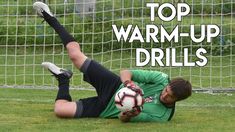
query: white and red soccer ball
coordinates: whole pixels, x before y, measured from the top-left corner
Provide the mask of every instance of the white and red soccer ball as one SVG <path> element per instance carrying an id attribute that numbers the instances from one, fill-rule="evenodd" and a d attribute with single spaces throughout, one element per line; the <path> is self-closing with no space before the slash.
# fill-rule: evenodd
<path id="1" fill-rule="evenodd" d="M 118 109 L 123 112 L 129 111 L 133 110 L 134 107 L 142 107 L 144 103 L 144 99 L 142 95 L 130 88 L 127 87 L 123 87 L 125 88 L 122 88 L 116 93 L 115 98 L 115 104 Z"/>

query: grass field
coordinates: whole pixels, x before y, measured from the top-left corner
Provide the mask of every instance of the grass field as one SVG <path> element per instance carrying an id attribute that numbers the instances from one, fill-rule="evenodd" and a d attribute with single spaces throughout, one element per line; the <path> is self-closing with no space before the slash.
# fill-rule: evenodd
<path id="1" fill-rule="evenodd" d="M 135 131 L 144 131 L 149 132 L 153 131 L 176 132 L 182 132 L 189 131 L 196 132 L 200 131 L 209 132 L 230 132 L 235 130 L 234 121 L 235 123 L 235 93 L 224 94 L 226 93 L 218 94 L 193 93 L 192 97 L 187 100 L 180 102 L 176 105 L 176 111 L 172 121 L 165 123 L 123 123 L 116 119 L 85 118 L 83 119 L 61 119 L 56 117 L 53 112 L 53 105 L 57 90 L 21 89 L 10 89 L 0 88 L 0 132 L 9 131 L 23 131 L 21 132 L 30 131 L 56 131 L 54 132 L 63 131 L 82 131 L 80 132 L 89 131 L 102 132 L 117 131 L 119 132 L 126 131 L 130 132 Z M 95 95 L 94 91 L 71 90 L 71 94 L 74 100 Z"/>
<path id="2" fill-rule="evenodd" d="M 136 68 L 135 63 L 136 59 L 135 54 L 135 49 L 142 47 L 149 49 L 157 47 L 165 48 L 170 47 L 177 48 L 177 61 L 182 62 L 183 58 L 181 52 L 184 47 L 190 48 L 190 54 L 189 59 L 193 61 L 196 59 L 194 50 L 200 47 L 206 48 L 207 52 L 208 64 L 204 67 L 162 67 L 146 66 L 141 68 L 145 69 L 158 70 L 165 72 L 171 77 L 181 76 L 191 81 L 194 88 L 234 88 L 235 84 L 235 79 L 234 75 L 235 63 L 234 55 L 235 51 L 234 44 L 235 37 L 234 33 L 235 29 L 235 18 L 233 17 L 234 3 L 230 0 L 209 0 L 205 1 L 197 0 L 188 0 L 192 10 L 192 14 L 184 18 L 182 22 L 174 20 L 170 22 L 164 22 L 158 19 L 151 23 L 149 17 L 150 13 L 145 7 L 146 2 L 150 2 L 150 0 L 142 1 L 129 1 L 97 0 L 96 19 L 90 18 L 84 19 L 76 14 L 73 1 L 69 1 L 69 6 L 64 6 L 64 0 L 49 0 L 49 5 L 53 13 L 55 13 L 57 18 L 76 39 L 81 45 L 82 51 L 91 58 L 96 60 L 112 71 L 118 73 L 120 69 L 129 68 Z M 63 46 L 58 36 L 48 24 L 42 23 L 42 19 L 38 17 L 32 7 L 34 1 L 28 0 L 9 0 L 0 2 L 0 86 L 20 86 L 18 87 L 30 86 L 34 87 L 39 86 L 55 86 L 56 82 L 50 77 L 49 73 L 42 68 L 40 64 L 44 61 L 50 61 L 55 63 L 59 66 L 72 69 L 76 76 L 72 79 L 71 84 L 74 87 L 88 87 L 82 80 L 82 75 L 72 65 Z M 218 24 L 221 28 L 221 36 L 214 39 L 212 43 L 208 43 L 204 42 L 199 44 L 195 44 L 188 38 L 180 39 L 179 43 L 166 42 L 161 44 L 132 42 L 132 43 L 118 42 L 113 35 L 112 28 L 112 24 L 128 26 L 128 24 L 137 25 L 145 32 L 145 25 L 150 24 L 163 25 L 170 30 L 176 25 L 180 25 L 180 30 L 187 31 L 190 24 L 198 25 L 205 24 Z M 171 0 L 153 0 L 161 3 L 168 2 L 178 2 Z M 197 26 L 195 31 L 199 30 L 199 26 Z M 225 15 L 222 16 L 218 15 L 221 13 Z M 65 11 L 66 8 L 72 9 Z"/>
<path id="3" fill-rule="evenodd" d="M 68 131 L 76 131 L 80 132 L 89 131 L 101 132 L 144 131 L 149 132 L 153 131 L 170 132 L 196 132 L 200 131 L 209 132 L 230 132 L 235 130 L 235 93 L 222 93 L 218 94 L 204 93 L 194 93 L 191 98 L 176 104 L 176 111 L 172 121 L 165 123 L 123 123 L 116 119 L 87 118 L 81 119 L 61 119 L 56 117 L 53 112 L 54 101 L 57 91 L 56 89 L 34 89 L 37 87 L 56 87 L 57 83 L 51 76 L 49 72 L 41 67 L 41 62 L 46 61 L 55 62 L 58 66 L 70 69 L 74 72 L 74 76 L 71 81 L 72 88 L 84 88 L 91 87 L 84 83 L 82 75 L 72 64 L 68 58 L 67 54 L 58 36 L 49 25 L 45 23 L 41 23 L 42 19 L 36 16 L 35 12 L 32 7 L 33 0 L 9 0 L 7 1 L 0 1 L 0 132 L 17 131 L 21 132 L 30 131 L 36 132 L 39 131 Z M 177 56 L 178 62 L 183 60 L 182 54 L 179 54 L 183 47 L 189 47 L 193 51 L 199 47 L 203 47 L 207 49 L 208 64 L 204 67 L 155 67 L 147 66 L 138 68 L 162 71 L 166 73 L 171 77 L 181 76 L 189 80 L 192 84 L 194 88 L 218 88 L 223 89 L 230 88 L 234 88 L 235 84 L 235 53 L 235 37 L 234 33 L 235 29 L 235 23 L 234 11 L 235 3 L 231 0 L 188 0 L 192 10 L 192 14 L 184 18 L 182 22 L 178 22 L 174 20 L 170 22 L 164 22 L 158 19 L 154 22 L 150 22 L 149 15 L 149 10 L 144 9 L 145 2 L 150 2 L 150 0 L 143 1 L 131 1 L 98 0 L 96 14 L 96 18 L 90 17 L 84 19 L 74 12 L 74 2 L 64 6 L 64 0 L 49 0 L 50 7 L 58 19 L 75 38 L 81 45 L 82 51 L 91 58 L 101 63 L 107 68 L 118 74 L 120 69 L 127 68 L 136 68 L 135 63 L 135 48 L 143 47 L 148 49 L 158 47 L 164 48 L 172 46 L 179 49 Z M 153 44 L 155 43 L 144 44 L 136 42 L 131 43 L 117 42 L 112 32 L 112 24 L 121 25 L 138 25 L 145 32 L 145 24 L 150 24 L 163 25 L 168 29 L 172 29 L 175 25 L 179 25 L 181 31 L 187 31 L 189 24 L 199 25 L 204 24 L 216 24 L 220 26 L 221 30 L 221 35 L 214 39 L 212 43 L 206 43 L 194 44 L 189 38 L 181 39 L 179 43 L 168 42 L 161 44 Z M 95 91 L 81 90 L 70 90 L 74 100 L 95 95 Z M 173 2 L 173 0 L 151 0 L 155 2 Z M 194 52 L 189 57 L 193 62 L 196 58 Z M 31 88 L 29 89 L 1 88 L 2 87 L 8 87 Z M 195 31 L 199 30 L 199 26 L 197 26 Z"/>

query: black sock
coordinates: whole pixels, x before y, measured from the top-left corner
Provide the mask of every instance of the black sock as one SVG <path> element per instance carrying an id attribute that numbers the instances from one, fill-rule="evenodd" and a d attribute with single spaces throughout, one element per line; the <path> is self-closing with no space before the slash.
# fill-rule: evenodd
<path id="1" fill-rule="evenodd" d="M 64 99 L 62 100 L 72 101 L 72 99 L 69 93 L 69 79 L 62 76 L 61 75 L 58 79 L 59 83 L 59 88 L 56 99 L 54 100 Z"/>
<path id="2" fill-rule="evenodd" d="M 54 28 L 55 31 L 57 32 L 61 39 L 65 47 L 66 47 L 66 45 L 70 42 L 71 42 L 75 41 L 74 37 L 68 33 L 64 27 L 60 24 L 56 18 L 51 16 L 45 12 L 42 12 L 44 18 L 51 27 Z"/>

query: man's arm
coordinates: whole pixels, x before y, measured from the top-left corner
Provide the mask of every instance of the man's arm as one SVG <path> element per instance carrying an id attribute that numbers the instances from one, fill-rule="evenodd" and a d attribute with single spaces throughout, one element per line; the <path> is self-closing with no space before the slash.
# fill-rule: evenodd
<path id="1" fill-rule="evenodd" d="M 122 82 L 125 85 L 123 86 L 131 87 L 137 90 L 137 92 L 138 92 L 142 95 L 143 95 L 143 91 L 138 89 L 141 89 L 133 83 L 135 82 L 132 81 L 132 73 L 128 70 L 123 70 L 121 71 L 120 72 L 120 78 Z M 141 110 L 141 109 L 136 107 L 136 109 L 135 107 L 132 111 L 122 112 L 120 113 L 119 118 L 122 122 L 129 122 L 131 118 L 136 116 L 140 114 Z"/>
<path id="2" fill-rule="evenodd" d="M 124 70 L 120 71 L 120 78 L 125 87 L 126 87 L 130 88 L 138 93 L 142 96 L 143 96 L 143 90 L 132 81 L 132 75 L 131 71 L 127 70 Z"/>
<path id="3" fill-rule="evenodd" d="M 126 70 L 122 72 L 123 76 L 127 76 L 127 74 L 132 75 L 128 77 L 132 78 L 130 79 L 132 80 L 139 83 L 153 83 L 157 84 L 164 83 L 168 83 L 168 75 L 164 73 L 158 71 L 142 70 L 132 70 L 128 71 L 128 69 L 126 72 Z M 127 78 L 123 78 L 123 80 L 125 79 Z"/>
<path id="4" fill-rule="evenodd" d="M 120 71 L 120 77 L 122 82 L 124 83 L 130 81 L 131 81 L 132 75 L 132 73 L 128 70 L 124 70 Z"/>

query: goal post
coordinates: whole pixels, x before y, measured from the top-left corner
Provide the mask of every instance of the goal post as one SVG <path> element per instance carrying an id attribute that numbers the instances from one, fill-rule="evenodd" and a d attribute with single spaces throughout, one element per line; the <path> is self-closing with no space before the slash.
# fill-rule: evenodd
<path id="1" fill-rule="evenodd" d="M 166 73 L 172 78 L 180 76 L 187 79 L 192 82 L 193 88 L 201 90 L 210 89 L 228 90 L 235 89 L 235 0 L 209 0 L 205 1 L 199 0 L 121 0 L 45 0 L 56 17 L 60 22 L 75 38 L 80 43 L 82 51 L 89 57 L 99 62 L 112 71 L 118 74 L 120 69 L 133 69 L 137 68 L 151 70 L 158 70 Z M 55 88 L 57 84 L 56 80 L 51 77 L 49 73 L 41 67 L 41 62 L 45 61 L 49 61 L 54 63 L 61 67 L 70 69 L 74 72 L 74 76 L 71 81 L 71 87 L 76 88 L 90 88 L 91 86 L 84 82 L 82 74 L 73 65 L 69 59 L 66 50 L 63 46 L 58 36 L 55 32 L 46 22 L 42 23 L 42 18 L 38 17 L 33 9 L 32 4 L 37 0 L 8 0 L 0 2 L 0 87 L 39 88 Z M 202 37 L 201 25 L 217 25 L 220 30 L 219 35 L 215 37 L 209 42 L 205 41 L 199 42 L 194 42 L 190 37 L 178 36 L 178 42 L 170 41 L 161 42 L 147 41 L 147 25 L 155 25 L 159 32 L 156 38 L 160 41 L 162 33 L 161 26 L 169 33 L 177 26 L 179 32 L 190 32 L 190 25 L 194 25 L 196 38 Z M 154 13 L 156 16 L 154 21 L 151 21 L 151 9 L 147 7 L 147 3 L 159 3 L 159 6 L 164 3 L 168 3 L 177 8 L 177 3 L 186 3 L 190 6 L 190 11 L 187 16 L 182 17 L 182 21 L 178 21 L 176 17 L 172 20 L 167 22 L 160 19 L 156 9 Z M 205 55 L 208 63 L 204 66 L 167 66 L 166 53 L 166 48 L 174 48 L 177 62 L 184 62 L 185 53 L 184 49 L 188 48 L 188 61 L 195 62 L 198 60 L 196 53 L 197 49 L 202 48 L 208 52 Z M 161 66 L 157 63 L 153 66 L 150 61 L 144 66 L 136 66 L 136 48 L 143 48 L 151 54 L 151 50 L 158 48 L 164 52 L 164 56 L 161 62 L 166 66 Z M 126 42 L 122 37 L 119 42 L 112 25 L 116 25 L 118 31 L 123 27 L 126 31 L 128 26 L 132 25 Z M 136 27 L 137 26 L 143 38 L 144 43 L 138 40 L 130 41 L 131 36 Z M 169 8 L 163 8 L 162 15 L 168 17 L 174 12 Z M 146 60 L 146 55 L 141 54 L 139 62 Z M 151 28 L 150 32 L 154 31 Z"/>

